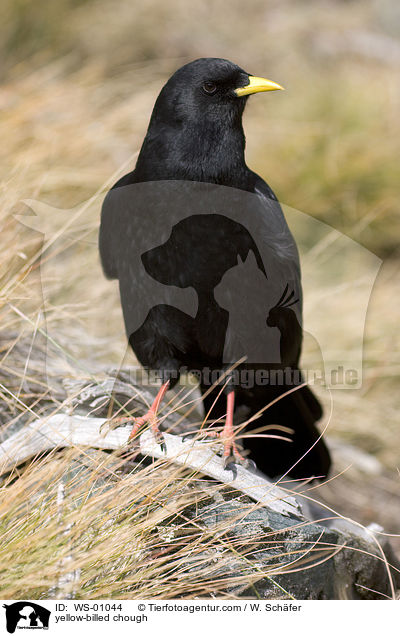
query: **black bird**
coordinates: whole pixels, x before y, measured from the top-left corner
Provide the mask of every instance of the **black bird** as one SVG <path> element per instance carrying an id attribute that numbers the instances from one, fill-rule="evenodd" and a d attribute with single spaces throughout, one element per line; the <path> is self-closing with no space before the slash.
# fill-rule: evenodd
<path id="1" fill-rule="evenodd" d="M 330 455 L 315 425 L 322 413 L 318 400 L 302 381 L 299 365 L 302 338 L 301 317 L 301 283 L 297 249 L 276 197 L 270 187 L 246 165 L 244 156 L 245 140 L 241 118 L 248 96 L 253 93 L 281 89 L 278 84 L 249 74 L 228 60 L 203 57 L 178 69 L 165 85 L 157 98 L 135 169 L 120 179 L 108 194 L 103 204 L 99 242 L 102 265 L 107 278 L 119 278 L 121 299 L 128 338 L 137 358 L 146 368 L 159 371 L 163 383 L 148 413 L 134 422 L 132 437 L 147 420 L 158 435 L 157 412 L 166 390 L 176 384 L 183 369 L 198 371 L 206 411 L 217 418 L 226 416 L 222 437 L 225 457 L 242 458 L 234 441 L 233 418 L 234 408 L 251 416 L 263 409 L 263 414 L 246 426 L 246 432 L 269 425 L 285 426 L 293 430 L 290 443 L 276 437 L 245 436 L 242 443 L 260 470 L 272 477 L 288 472 L 293 478 L 314 477 L 323 478 L 329 473 Z M 227 371 L 243 354 L 247 358 L 236 370 L 240 374 L 228 373 L 225 389 L 227 410 L 219 397 L 220 387 L 210 388 L 209 371 Z M 248 384 L 242 381 L 240 372 L 286 372 L 278 382 Z M 261 359 L 256 359 L 258 350 L 263 351 Z"/>

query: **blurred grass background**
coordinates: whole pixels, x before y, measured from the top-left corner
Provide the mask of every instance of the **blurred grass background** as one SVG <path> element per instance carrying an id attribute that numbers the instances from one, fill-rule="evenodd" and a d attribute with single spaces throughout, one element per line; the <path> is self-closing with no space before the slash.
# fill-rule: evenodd
<path id="1" fill-rule="evenodd" d="M 329 503 L 363 521 L 382 521 L 388 531 L 400 532 L 400 512 L 393 510 L 393 499 L 399 493 L 400 401 L 398 388 L 400 372 L 399 341 L 399 206 L 400 8 L 396 0 L 251 0 L 247 3 L 200 0 L 192 5 L 182 0 L 144 0 L 140 2 L 101 0 L 3 0 L 0 11 L 2 34 L 0 45 L 0 134 L 2 258 L 0 264 L 1 365 L 6 365 L 10 349 L 23 338 L 32 340 L 43 326 L 43 293 L 46 300 L 47 324 L 62 345 L 91 372 L 97 362 L 116 364 L 127 349 L 116 284 L 103 280 L 97 252 L 97 231 L 101 201 L 107 188 L 134 164 L 156 96 L 165 81 L 177 67 L 199 56 L 217 56 L 231 59 L 253 74 L 268 77 L 284 85 L 286 92 L 251 98 L 245 113 L 248 164 L 267 180 L 283 203 L 314 216 L 352 237 L 384 260 L 371 299 L 365 329 L 365 379 L 360 391 L 334 391 L 330 435 L 373 454 L 383 465 L 382 476 L 351 473 L 352 496 L 347 485 L 326 491 Z M 40 217 L 36 229 L 49 237 L 59 236 L 47 253 L 47 280 L 36 259 L 42 235 L 23 227 L 12 215 L 27 212 L 31 206 Z M 329 414 L 331 396 L 319 391 Z M 337 331 L 337 342 L 345 347 L 346 335 Z M 14 374 L 27 374 L 24 364 Z M 72 364 L 65 373 L 78 373 Z M 25 199 L 42 202 L 26 206 Z"/>
<path id="2" fill-rule="evenodd" d="M 273 77 L 286 87 L 288 94 L 250 101 L 246 118 L 249 162 L 269 178 L 285 203 L 322 218 L 385 256 L 398 247 L 399 219 L 397 214 L 399 99 L 396 71 L 400 62 L 400 13 L 394 1 L 370 1 L 278 2 L 253 0 L 244 7 L 237 1 L 229 2 L 229 18 L 225 2 L 200 2 L 190 8 L 181 0 L 132 2 L 121 0 L 117 6 L 104 0 L 70 0 L 31 2 L 27 0 L 5 0 L 2 4 L 3 36 L 1 46 L 2 104 L 5 117 L 11 108 L 18 120 L 4 123 L 19 125 L 18 141 L 12 136 L 12 147 L 2 144 L 9 162 L 11 150 L 15 159 L 27 164 L 30 145 L 46 141 L 48 163 L 57 158 L 58 170 L 78 172 L 77 167 L 90 173 L 79 183 L 64 183 L 70 198 L 76 202 L 93 191 L 93 173 L 104 178 L 139 145 L 153 101 L 162 83 L 178 66 L 198 56 L 220 56 L 230 58 L 251 72 Z M 42 193 L 66 196 L 47 183 Z M 73 147 L 62 148 L 67 134 Z M 86 135 L 87 145 L 76 149 Z M 38 156 L 35 167 L 44 171 Z"/>

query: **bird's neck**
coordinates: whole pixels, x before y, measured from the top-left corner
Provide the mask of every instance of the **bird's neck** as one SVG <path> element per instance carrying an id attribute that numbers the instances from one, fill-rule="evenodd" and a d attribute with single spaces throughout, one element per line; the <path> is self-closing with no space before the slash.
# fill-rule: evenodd
<path id="1" fill-rule="evenodd" d="M 135 171 L 136 178 L 141 181 L 171 179 L 207 182 L 239 188 L 248 189 L 249 183 L 249 171 L 246 165 L 244 156 L 245 140 L 242 124 L 233 126 L 227 124 L 222 127 L 220 122 L 207 122 L 202 121 L 200 125 L 190 122 L 174 127 L 156 126 L 150 127 L 139 155 Z"/>

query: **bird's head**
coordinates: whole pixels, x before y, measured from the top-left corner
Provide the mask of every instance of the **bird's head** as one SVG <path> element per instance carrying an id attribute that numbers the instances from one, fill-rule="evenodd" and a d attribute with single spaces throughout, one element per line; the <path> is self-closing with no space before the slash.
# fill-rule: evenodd
<path id="1" fill-rule="evenodd" d="M 244 159 L 245 139 L 242 123 L 242 114 L 248 96 L 253 93 L 281 89 L 279 85 L 266 79 L 252 76 L 230 61 L 217 58 L 201 58 L 183 66 L 175 72 L 162 89 L 155 103 L 148 130 L 136 164 L 135 177 L 139 182 L 160 179 L 183 179 L 195 181 L 206 181 L 249 190 L 249 181 Z"/>
<path id="2" fill-rule="evenodd" d="M 215 120 L 221 123 L 221 117 L 228 121 L 236 121 L 242 114 L 248 96 L 254 93 L 283 89 L 279 84 L 263 78 L 252 76 L 235 64 L 227 60 L 218 58 L 200 58 L 183 66 L 176 71 L 164 86 L 157 100 L 154 111 L 154 118 L 177 123 L 194 122 Z"/>

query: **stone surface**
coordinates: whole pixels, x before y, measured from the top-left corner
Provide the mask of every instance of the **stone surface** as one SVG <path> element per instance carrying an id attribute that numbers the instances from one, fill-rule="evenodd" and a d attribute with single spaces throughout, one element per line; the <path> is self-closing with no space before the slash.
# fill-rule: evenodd
<path id="1" fill-rule="evenodd" d="M 240 496 L 232 498 L 232 494 L 223 492 L 196 511 L 196 522 L 210 529 L 217 529 L 222 523 L 229 526 L 228 536 L 243 548 L 246 544 L 244 538 L 255 543 L 255 550 L 248 553 L 243 563 L 237 554 L 236 568 L 242 568 L 251 577 L 252 571 L 265 572 L 265 576 L 250 586 L 228 591 L 239 593 L 243 597 L 270 599 L 377 599 L 393 595 L 385 563 L 376 544 L 352 533 L 347 527 L 344 532 L 334 528 L 328 528 L 299 516 L 288 517 L 272 511 L 265 507 L 255 507 L 248 497 Z M 398 575 L 393 571 L 394 585 L 400 583 Z M 387 555 L 396 568 L 393 554 Z"/>

